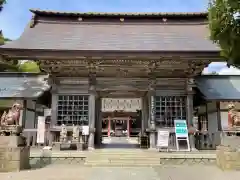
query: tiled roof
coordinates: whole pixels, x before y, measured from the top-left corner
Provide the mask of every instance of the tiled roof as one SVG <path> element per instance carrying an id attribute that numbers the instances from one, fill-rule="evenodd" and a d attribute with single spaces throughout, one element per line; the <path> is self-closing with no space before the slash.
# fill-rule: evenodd
<path id="1" fill-rule="evenodd" d="M 104 51 L 108 50 L 119 51 L 117 50 L 148 51 L 219 51 L 219 48 L 209 40 L 209 31 L 206 24 L 198 22 L 197 23 L 191 22 L 192 23 L 180 22 L 176 23 L 152 22 L 143 22 L 145 23 L 137 22 L 109 22 L 101 21 L 100 23 L 79 21 L 59 21 L 44 18 L 43 20 L 37 20 L 35 25 L 33 28 L 27 27 L 19 39 L 8 43 L 0 48 L 40 49 L 53 50 L 100 50 Z M 81 15 L 87 13 L 74 13 L 30 10 L 39 16 L 42 15 L 59 14 L 68 16 L 73 15 Z M 170 15 L 203 15 L 207 15 L 204 13 L 164 13 Z M 100 14 L 105 15 L 118 15 L 120 14 L 98 13 L 92 13 L 92 15 L 97 16 Z M 163 13 L 151 13 L 150 15 L 157 15 L 155 16 L 163 15 Z M 134 16 L 141 14 L 132 14 Z"/>
<path id="2" fill-rule="evenodd" d="M 157 24 L 153 25 L 115 24 L 59 24 L 39 23 L 33 28 L 27 28 L 19 39 L 8 43 L 1 47 L 6 48 L 40 49 L 74 50 L 133 50 L 176 51 L 216 51 L 220 49 L 208 39 L 208 30 L 206 25 L 169 25 Z"/>
<path id="3" fill-rule="evenodd" d="M 40 96 L 43 92 L 50 89 L 50 87 L 45 79 L 49 76 L 47 75 L 29 75 L 28 77 L 28 74 L 22 75 L 17 74 L 19 73 L 0 73 L 0 81 L 1 85 L 0 90 L 0 98 L 36 98 Z"/>
<path id="4" fill-rule="evenodd" d="M 201 76 L 195 79 L 196 80 L 196 84 L 199 89 L 205 97 L 205 99 L 210 100 L 240 100 L 240 76 L 228 75 L 218 75 L 214 76 L 208 75 L 210 76 Z"/>

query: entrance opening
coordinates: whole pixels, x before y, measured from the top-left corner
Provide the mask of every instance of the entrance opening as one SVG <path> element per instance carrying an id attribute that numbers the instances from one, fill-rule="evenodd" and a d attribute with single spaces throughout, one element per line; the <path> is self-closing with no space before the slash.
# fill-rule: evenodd
<path id="1" fill-rule="evenodd" d="M 117 110 L 109 111 L 102 111 L 102 144 L 104 148 L 137 148 L 139 147 L 138 138 L 139 134 L 141 131 L 141 126 L 142 122 L 141 115 L 141 110 L 139 106 L 136 106 L 140 109 L 127 108 L 119 107 L 115 109 Z M 124 103 L 122 103 L 122 106 L 124 106 Z M 108 110 L 113 110 L 109 108 Z"/>
<path id="2" fill-rule="evenodd" d="M 138 136 L 141 130 L 141 112 L 140 110 L 136 112 L 127 112 L 119 111 L 109 112 L 105 112 L 103 113 L 102 124 L 102 137 L 103 137 L 102 141 L 103 147 L 108 148 L 137 148 L 138 146 Z"/>

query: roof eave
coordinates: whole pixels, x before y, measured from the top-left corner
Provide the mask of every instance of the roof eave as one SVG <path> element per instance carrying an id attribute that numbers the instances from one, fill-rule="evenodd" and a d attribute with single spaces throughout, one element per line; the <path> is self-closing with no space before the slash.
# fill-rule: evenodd
<path id="1" fill-rule="evenodd" d="M 202 58 L 218 59 L 218 61 L 226 61 L 223 59 L 221 59 L 220 54 L 220 50 L 207 50 L 209 51 L 203 50 L 194 51 L 190 50 L 178 50 L 174 51 L 174 50 L 169 51 L 163 50 L 154 51 L 150 50 L 67 50 L 45 49 L 33 49 L 11 48 L 2 48 L 4 47 L 0 48 L 0 53 L 4 56 L 13 57 L 11 58 L 17 57 L 15 58 L 25 59 L 28 57 L 35 57 L 36 59 L 40 57 L 47 56 L 52 56 L 61 55 L 61 57 L 67 56 L 67 57 L 71 56 L 72 57 L 92 57 L 96 56 L 101 57 L 152 57 L 175 57 L 173 56 L 194 57 L 199 58 L 204 57 Z"/>

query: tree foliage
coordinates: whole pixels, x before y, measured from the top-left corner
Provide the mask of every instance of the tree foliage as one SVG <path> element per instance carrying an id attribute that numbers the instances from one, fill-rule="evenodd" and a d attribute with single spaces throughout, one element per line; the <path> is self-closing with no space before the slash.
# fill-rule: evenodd
<path id="1" fill-rule="evenodd" d="M 18 70 L 21 72 L 29 72 L 36 73 L 40 73 L 40 69 L 37 63 L 33 61 L 28 61 L 24 63 L 18 65 Z"/>
<path id="2" fill-rule="evenodd" d="M 0 32 L 0 45 L 3 45 L 5 41 L 5 37 L 4 39 L 1 29 Z M 0 13 L 2 11 L 3 7 L 3 6 L 6 2 L 6 0 L 0 0 Z"/>
<path id="3" fill-rule="evenodd" d="M 209 23 L 210 35 L 210 39 L 219 44 L 222 50 L 221 55 L 226 58 L 227 62 L 228 60 L 228 65 L 233 65 L 239 67 L 240 65 L 240 19 L 239 15 L 240 11 L 240 1 L 238 0 L 213 0 L 210 2 L 209 11 Z"/>
<path id="4" fill-rule="evenodd" d="M 0 12 L 2 10 L 3 6 L 6 2 L 6 0 L 0 0 Z"/>

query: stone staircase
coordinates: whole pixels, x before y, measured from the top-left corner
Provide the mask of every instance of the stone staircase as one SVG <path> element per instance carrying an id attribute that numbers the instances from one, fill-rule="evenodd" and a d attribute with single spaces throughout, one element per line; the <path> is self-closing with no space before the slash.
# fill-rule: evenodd
<path id="1" fill-rule="evenodd" d="M 156 156 L 156 153 L 152 153 L 146 152 L 139 150 L 132 151 L 126 150 L 108 150 L 110 151 L 99 152 L 95 152 L 86 157 L 85 165 L 88 166 L 115 166 L 119 167 L 124 166 L 124 167 L 129 166 L 156 166 L 160 165 L 160 157 Z"/>

